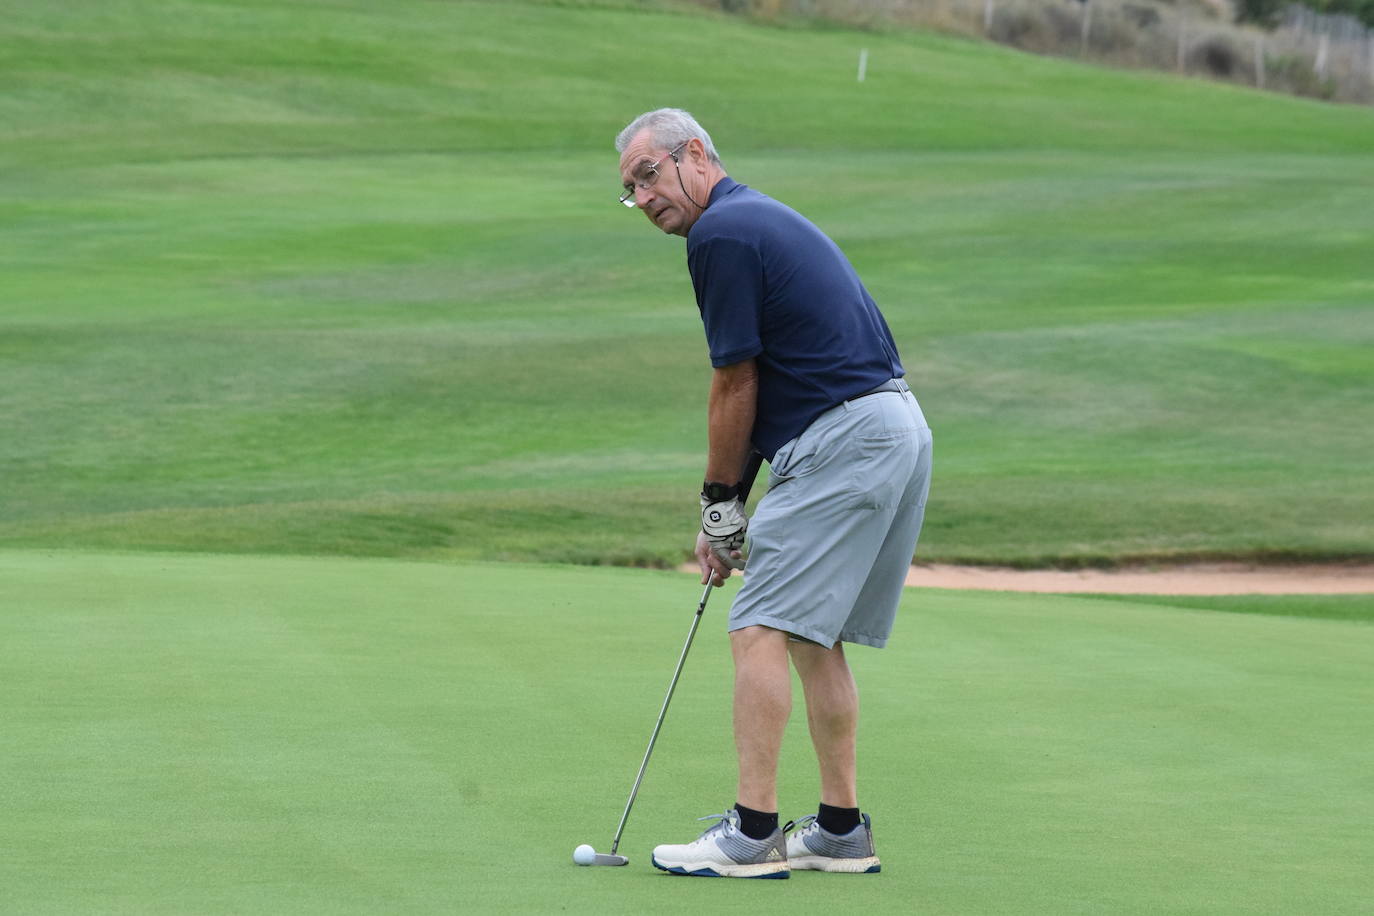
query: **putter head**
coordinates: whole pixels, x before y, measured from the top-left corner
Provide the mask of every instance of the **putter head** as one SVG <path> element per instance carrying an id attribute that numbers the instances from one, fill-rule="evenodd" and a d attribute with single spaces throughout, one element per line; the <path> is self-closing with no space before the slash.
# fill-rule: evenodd
<path id="1" fill-rule="evenodd" d="M 598 866 L 624 866 L 628 865 L 628 858 L 622 855 L 597 853 L 592 864 Z"/>

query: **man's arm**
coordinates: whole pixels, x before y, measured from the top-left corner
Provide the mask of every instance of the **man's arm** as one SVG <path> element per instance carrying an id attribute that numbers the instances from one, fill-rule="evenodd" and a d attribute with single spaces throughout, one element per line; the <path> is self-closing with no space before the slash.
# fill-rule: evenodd
<path id="1" fill-rule="evenodd" d="M 757 407 L 757 367 L 753 358 L 729 366 L 717 368 L 713 376 L 708 405 L 708 455 L 705 481 L 733 486 L 740 484 L 752 451 L 751 438 Z M 712 577 L 718 586 L 733 572 L 732 567 L 718 556 L 703 533 L 698 536 L 695 554 L 701 568 L 703 585 Z M 736 550 L 733 554 L 737 559 L 741 554 Z"/>
<path id="2" fill-rule="evenodd" d="M 757 407 L 757 368 L 754 358 L 714 370 L 708 405 L 708 437 L 709 447 L 705 480 L 731 485 L 739 483 L 752 448 L 751 439 Z"/>

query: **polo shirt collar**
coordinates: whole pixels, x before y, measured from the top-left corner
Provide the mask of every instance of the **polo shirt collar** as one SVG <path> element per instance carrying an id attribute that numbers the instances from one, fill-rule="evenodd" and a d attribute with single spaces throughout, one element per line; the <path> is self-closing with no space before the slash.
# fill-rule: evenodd
<path id="1" fill-rule="evenodd" d="M 713 188 L 709 196 L 707 206 L 708 207 L 730 193 L 734 190 L 743 186 L 728 176 L 721 178 Z"/>

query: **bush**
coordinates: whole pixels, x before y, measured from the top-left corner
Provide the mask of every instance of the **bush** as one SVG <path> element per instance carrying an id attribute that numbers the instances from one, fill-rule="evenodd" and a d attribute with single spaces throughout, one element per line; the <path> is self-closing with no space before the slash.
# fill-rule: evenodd
<path id="1" fill-rule="evenodd" d="M 1283 10 L 1288 4 L 1289 0 L 1235 0 L 1235 17 L 1237 22 L 1251 22 L 1267 28 L 1273 28 L 1278 24 Z"/>
<path id="2" fill-rule="evenodd" d="M 1046 18 L 1037 11 L 1021 8 L 1014 8 L 1001 12 L 994 20 L 992 30 L 989 36 L 995 41 L 1025 50 L 1043 53 L 1058 49 L 1058 40 Z"/>
<path id="3" fill-rule="evenodd" d="M 1211 36 L 1194 47 L 1189 56 L 1192 63 L 1215 77 L 1230 77 L 1237 73 L 1244 65 L 1242 55 L 1229 40 L 1219 36 Z"/>
<path id="4" fill-rule="evenodd" d="M 1335 96 L 1336 88 L 1333 82 L 1328 79 L 1324 80 L 1317 75 L 1310 61 L 1302 57 L 1290 55 L 1269 58 L 1266 62 L 1266 72 L 1271 82 L 1294 94 L 1328 100 Z"/>
<path id="5" fill-rule="evenodd" d="M 1126 3 L 1123 7 L 1123 12 L 1127 19 L 1138 28 L 1149 29 L 1158 26 L 1162 20 L 1161 14 L 1155 7 L 1136 3 Z"/>

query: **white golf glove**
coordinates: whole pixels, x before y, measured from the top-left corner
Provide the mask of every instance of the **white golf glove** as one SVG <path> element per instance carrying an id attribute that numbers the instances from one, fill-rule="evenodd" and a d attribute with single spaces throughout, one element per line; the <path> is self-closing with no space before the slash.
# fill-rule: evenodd
<path id="1" fill-rule="evenodd" d="M 701 503 L 702 531 L 716 556 L 725 563 L 737 569 L 744 569 L 744 562 L 742 558 L 732 556 L 733 552 L 742 551 L 748 526 L 748 518 L 744 511 L 744 507 L 738 498 L 714 501 L 702 496 Z"/>

